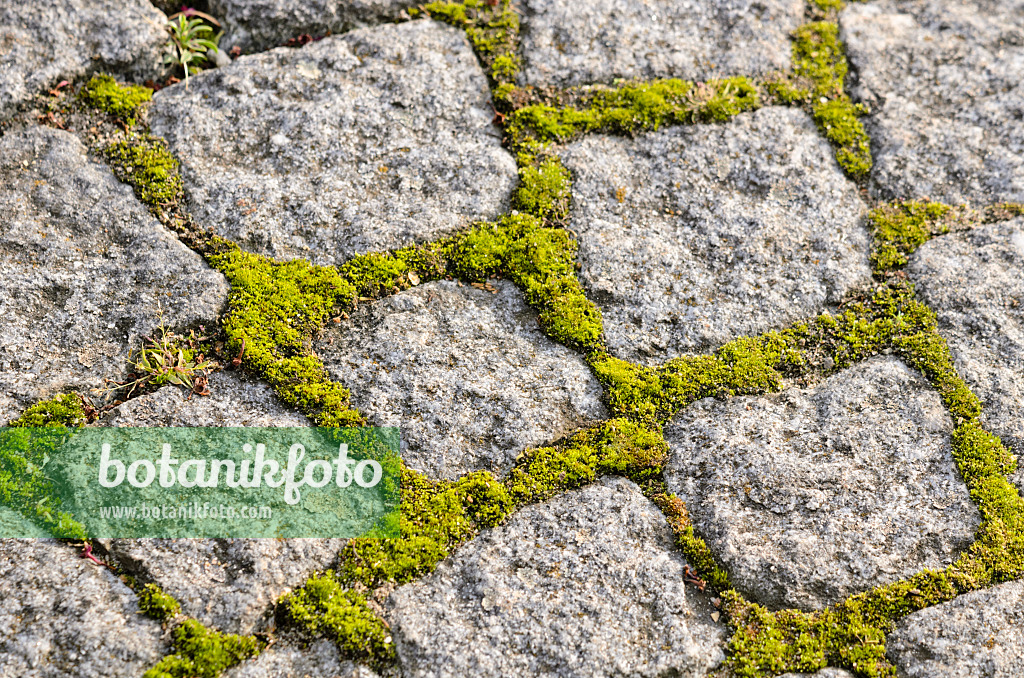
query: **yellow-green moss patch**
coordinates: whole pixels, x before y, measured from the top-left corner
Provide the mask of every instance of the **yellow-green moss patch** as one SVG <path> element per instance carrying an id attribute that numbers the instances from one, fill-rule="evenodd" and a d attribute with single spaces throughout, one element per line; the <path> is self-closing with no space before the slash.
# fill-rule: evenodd
<path id="1" fill-rule="evenodd" d="M 133 85 L 121 85 L 112 77 L 108 75 L 97 75 L 92 77 L 80 92 L 80 97 L 89 105 L 123 120 L 129 125 L 134 124 L 141 105 L 151 100 L 153 91 L 149 88 Z"/>
<path id="2" fill-rule="evenodd" d="M 261 648 L 255 637 L 221 633 L 208 629 L 198 622 L 190 619 L 177 626 L 171 634 L 175 653 L 164 658 L 155 666 L 144 673 L 142 678 L 217 678 L 224 670 L 258 654 Z"/>

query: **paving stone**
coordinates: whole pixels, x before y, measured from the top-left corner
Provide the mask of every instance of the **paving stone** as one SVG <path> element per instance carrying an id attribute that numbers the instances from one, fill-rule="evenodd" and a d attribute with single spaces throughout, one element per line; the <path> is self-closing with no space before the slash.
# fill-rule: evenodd
<path id="1" fill-rule="evenodd" d="M 261 51 L 285 44 L 289 39 L 304 34 L 317 38 L 325 35 L 342 33 L 360 27 L 397 19 L 403 16 L 405 8 L 417 5 L 414 0 L 210 0 L 210 10 L 221 22 L 226 30 L 220 44 L 228 48 L 236 45 L 246 51 Z"/>
<path id="2" fill-rule="evenodd" d="M 273 645 L 255 658 L 223 673 L 224 678 L 376 678 L 377 674 L 364 666 L 340 659 L 336 644 L 326 640 L 320 640 L 303 649 L 293 646 Z"/>
<path id="3" fill-rule="evenodd" d="M 375 425 L 401 427 L 404 463 L 433 477 L 455 478 L 467 472 L 482 469 L 501 474 L 508 470 L 521 450 L 549 443 L 607 415 L 601 401 L 601 387 L 579 355 L 543 336 L 535 312 L 524 303 L 521 292 L 509 281 L 492 281 L 495 293 L 443 280 L 418 286 L 358 309 L 348 321 L 328 331 L 316 347 L 332 377 L 351 389 L 353 403 Z"/>
<path id="4" fill-rule="evenodd" d="M 524 508 L 501 527 L 481 534 L 425 579 L 400 588 L 389 598 L 388 611 L 404 676 L 560 676 L 703 676 L 723 661 L 726 629 L 711 619 L 713 609 L 705 595 L 683 584 L 684 561 L 673 545 L 673 535 L 660 511 L 630 481 L 609 477 L 585 489 L 569 492 L 544 504 Z"/>
<path id="5" fill-rule="evenodd" d="M 617 78 L 644 79 L 670 77 L 699 80 L 736 75 L 759 76 L 789 68 L 791 49 L 789 33 L 803 23 L 805 6 L 801 0 L 648 0 L 639 3 L 622 0 L 593 0 L 584 4 L 570 0 L 524 0 L 522 28 L 523 79 L 527 84 L 561 86 L 608 82 Z"/>
<path id="6" fill-rule="evenodd" d="M 963 595 L 951 601 L 916 612 L 898 623 L 887 639 L 887 656 L 907 678 L 1014 678 L 1024 674 L 1024 582 L 1016 581 Z"/>
<path id="7" fill-rule="evenodd" d="M 139 614 L 135 594 L 108 570 L 78 557 L 70 547 L 51 540 L 28 540 L 0 539 L 0 678 L 53 678 L 71 676 L 86 678 L 136 678 L 167 652 L 159 623 Z"/>
<path id="8" fill-rule="evenodd" d="M 937 314 L 940 334 L 948 341 L 958 372 L 983 401 L 982 422 L 1018 455 L 1024 454 L 1024 281 L 1021 276 L 1024 266 L 1024 217 L 1012 221 L 984 226 L 970 231 L 937 238 L 924 245 L 913 255 L 907 270 L 921 297 Z"/>
<path id="9" fill-rule="evenodd" d="M 123 539 L 105 540 L 102 546 L 130 572 L 147 581 L 154 581 L 181 603 L 183 612 L 206 624 L 231 633 L 253 633 L 273 626 L 271 617 L 274 603 L 289 590 L 303 584 L 313 572 L 329 568 L 346 542 L 342 539 L 289 538 L 285 539 Z"/>
<path id="10" fill-rule="evenodd" d="M 71 81 L 97 71 L 112 72 L 128 78 L 143 79 L 157 76 L 161 69 L 161 57 L 167 34 L 163 27 L 166 17 L 145 0 L 38 0 L 31 2 L 4 0 L 0 4 L 0 120 L 13 113 L 16 106 L 64 79 Z"/>
<path id="11" fill-rule="evenodd" d="M 189 392 L 181 387 L 168 385 L 148 394 L 133 398 L 118 406 L 100 421 L 102 426 L 184 426 L 217 427 L 304 427 L 313 425 L 305 416 L 292 411 L 279 401 L 270 386 L 239 373 L 220 371 L 209 376 L 209 397 L 189 396 Z"/>
<path id="12" fill-rule="evenodd" d="M 704 399 L 687 408 L 664 430 L 671 451 L 667 472 L 668 486 L 687 503 L 695 528 L 723 563 L 737 588 L 770 608 L 818 609 L 861 591 L 909 576 L 925 568 L 943 568 L 971 543 L 980 518 L 950 456 L 951 421 L 937 394 L 920 376 L 892 357 L 876 357 L 840 372 L 810 389 L 790 388 L 779 394 L 725 400 Z"/>
<path id="13" fill-rule="evenodd" d="M 851 87 L 854 98 L 870 106 L 871 114 L 866 121 L 875 162 L 870 181 L 871 194 L 883 199 L 927 197 L 953 203 L 967 202 L 981 205 L 1003 200 L 1024 201 L 1024 125 L 1020 124 L 1024 100 L 1024 0 L 885 0 L 871 3 L 849 3 L 840 20 L 854 77 Z"/>
<path id="14" fill-rule="evenodd" d="M 862 224 L 866 209 L 854 185 L 843 176 L 828 145 L 805 114 L 792 109 L 770 108 L 742 115 L 727 124 L 675 127 L 631 139 L 591 136 L 565 149 L 564 160 L 574 174 L 572 228 L 579 236 L 582 281 L 602 311 L 608 343 L 613 355 L 651 365 L 686 353 L 708 351 L 740 335 L 756 335 L 814 315 L 838 301 L 849 289 L 869 283 L 868 236 Z"/>
<path id="15" fill-rule="evenodd" d="M 0 394 L 0 421 L 7 421 L 34 401 L 71 388 L 84 393 L 103 384 L 103 378 L 117 379 L 126 376 L 128 353 L 163 323 L 171 329 L 216 322 L 226 304 L 228 283 L 163 228 L 135 198 L 130 188 L 118 182 L 106 167 L 88 159 L 83 145 L 69 133 L 39 126 L 0 137 Z"/>
<path id="16" fill-rule="evenodd" d="M 462 31 L 427 20 L 360 30 L 312 43 L 300 49 L 279 48 L 266 53 L 239 58 L 229 66 L 197 75 L 187 91 L 182 85 L 163 89 L 155 96 L 151 112 L 152 130 L 165 137 L 181 161 L 189 207 L 199 221 L 250 250 L 285 259 L 301 257 L 322 264 L 338 264 L 356 253 L 387 249 L 448 234 L 480 218 L 493 218 L 503 211 L 517 177 L 514 159 L 501 148 L 485 78 Z"/>

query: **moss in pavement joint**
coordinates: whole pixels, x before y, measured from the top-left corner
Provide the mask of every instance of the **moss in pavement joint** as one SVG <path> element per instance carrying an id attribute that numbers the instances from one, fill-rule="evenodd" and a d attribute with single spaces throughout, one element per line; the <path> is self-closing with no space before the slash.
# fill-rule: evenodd
<path id="1" fill-rule="evenodd" d="M 830 21 L 819 21 L 803 25 L 793 33 L 792 74 L 781 77 L 765 85 L 768 92 L 783 103 L 806 105 L 824 134 L 836 148 L 836 158 L 841 167 L 853 178 L 861 178 L 867 175 L 872 166 L 869 138 L 859 118 L 868 111 L 863 105 L 853 103 L 845 91 L 845 81 L 848 71 L 845 48 L 839 38 L 838 24 Z"/>
<path id="2" fill-rule="evenodd" d="M 567 142 L 589 132 L 603 132 L 630 134 L 670 124 L 725 121 L 742 112 L 760 108 L 761 100 L 758 88 L 746 77 L 736 77 L 697 84 L 677 79 L 657 80 L 647 83 L 629 83 L 613 87 L 590 87 L 582 94 L 580 106 L 556 107 L 540 103 L 525 106 L 511 113 L 506 128 L 507 141 L 514 150 L 551 142 Z"/>
<path id="3" fill-rule="evenodd" d="M 76 427 L 83 426 L 87 419 L 80 397 L 75 393 L 57 394 L 52 399 L 38 402 L 26 409 L 22 415 L 8 423 L 7 427 Z"/>
<path id="4" fill-rule="evenodd" d="M 920 246 L 934 236 L 947 233 L 951 227 L 945 219 L 954 208 L 940 203 L 924 201 L 898 201 L 873 209 L 869 215 L 869 225 L 874 237 L 874 243 L 871 255 L 872 266 L 877 276 L 904 267 L 908 262 L 908 257 Z"/>
<path id="5" fill-rule="evenodd" d="M 395 648 L 387 623 L 371 610 L 364 596 L 343 586 L 331 573 L 311 577 L 302 588 L 286 596 L 281 603 L 286 621 L 303 629 L 312 636 L 325 636 L 336 642 L 344 657 L 367 662 L 373 666 L 379 667 L 393 660 L 395 655 Z"/>
<path id="6" fill-rule="evenodd" d="M 241 354 L 245 365 L 265 378 L 284 401 L 307 413 L 319 426 L 332 427 L 358 426 L 364 423 L 363 417 L 349 405 L 349 391 L 330 379 L 321 361 L 312 351 L 311 341 L 340 305 L 351 303 L 355 294 L 354 287 L 342 279 L 335 269 L 313 265 L 300 259 L 279 264 L 260 255 L 245 252 L 233 245 L 225 245 L 221 253 L 207 255 L 211 265 L 221 271 L 231 285 L 228 310 L 221 323 L 227 338 L 226 350 L 232 355 Z"/>
<path id="7" fill-rule="evenodd" d="M 674 359 L 657 368 L 640 366 L 606 355 L 597 355 L 590 361 L 598 377 L 606 385 L 608 405 L 614 414 L 652 423 L 666 421 L 687 404 L 704 397 L 762 393 L 781 390 L 783 371 L 802 366 L 803 360 L 797 345 L 807 331 L 805 326 L 797 325 L 782 332 L 771 332 L 756 338 L 740 338 L 726 344 L 712 355 L 688 356 Z"/>
<path id="8" fill-rule="evenodd" d="M 138 593 L 138 603 L 141 613 L 160 621 L 165 621 L 174 617 L 180 610 L 180 604 L 171 596 L 167 594 L 156 584 L 150 583 L 142 587 Z"/>
<path id="9" fill-rule="evenodd" d="M 600 474 L 621 474 L 643 484 L 658 478 L 668 449 L 658 431 L 630 421 L 614 420 L 575 435 L 557 445 L 525 452 L 504 483 L 487 472 L 473 472 L 453 481 L 432 481 L 412 470 L 402 470 L 399 539 L 352 539 L 342 553 L 338 569 L 310 579 L 305 586 L 282 600 L 287 619 L 313 635 L 326 635 L 334 639 L 346 656 L 382 664 L 390 659 L 393 652 L 384 622 L 373 618 L 364 597 L 355 591 L 408 583 L 430 572 L 458 546 L 477 534 L 482 529 L 498 525 L 523 504 L 542 501 L 564 491 L 593 482 Z"/>
<path id="10" fill-rule="evenodd" d="M 424 14 L 434 19 L 448 23 L 464 30 L 478 57 L 489 77 L 496 107 L 502 110 L 508 110 L 509 106 L 506 96 L 514 87 L 514 81 L 520 67 L 520 61 L 516 51 L 520 26 L 518 14 L 512 9 L 511 0 L 463 0 L 463 2 L 433 2 L 407 10 L 413 18 Z"/>
<path id="11" fill-rule="evenodd" d="M 704 540 L 696 535 L 684 503 L 680 498 L 666 491 L 650 494 L 651 500 L 659 507 L 675 534 L 677 544 L 689 563 L 694 567 L 699 576 L 705 580 L 709 593 L 717 593 L 732 589 L 727 572 L 721 567 Z"/>
<path id="12" fill-rule="evenodd" d="M 261 649 L 259 642 L 253 637 L 222 633 L 208 629 L 195 620 L 189 619 L 176 627 L 172 633 L 172 637 L 175 653 L 165 657 L 156 665 L 144 673 L 142 678 L 216 678 L 225 670 L 259 653 Z"/>
<path id="13" fill-rule="evenodd" d="M 0 504 L 12 508 L 56 537 L 83 540 L 86 536 L 85 528 L 69 513 L 61 509 L 61 503 L 43 469 L 46 459 L 64 444 L 74 429 L 85 424 L 86 416 L 80 398 L 75 394 L 60 394 L 49 400 L 40 402 L 30 407 L 18 418 L 8 423 L 6 429 L 0 430 Z"/>
<path id="14" fill-rule="evenodd" d="M 112 144 L 106 148 L 104 154 L 115 175 L 119 180 L 132 186 L 138 199 L 151 208 L 158 208 L 180 200 L 183 188 L 182 180 L 178 172 L 178 162 L 170 153 L 162 139 L 149 135 L 133 135 Z"/>
<path id="15" fill-rule="evenodd" d="M 133 85 L 119 85 L 115 79 L 108 75 L 96 75 L 91 78 L 81 91 L 79 96 L 89 105 L 125 121 L 127 125 L 134 125 L 141 105 L 151 100 L 153 91 L 149 88 Z"/>

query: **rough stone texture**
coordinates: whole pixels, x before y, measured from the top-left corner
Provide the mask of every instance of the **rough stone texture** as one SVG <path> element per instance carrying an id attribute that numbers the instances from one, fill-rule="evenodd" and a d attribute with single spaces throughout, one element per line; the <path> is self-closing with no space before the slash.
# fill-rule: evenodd
<path id="1" fill-rule="evenodd" d="M 686 409 L 664 431 L 671 450 L 667 473 L 668 486 L 686 502 L 696 528 L 725 566 L 737 588 L 769 607 L 820 608 L 863 590 L 909 576 L 925 568 L 941 568 L 972 542 L 979 518 L 951 458 L 949 439 L 952 425 L 937 393 L 918 375 L 894 358 L 877 357 L 838 373 L 810 390 L 792 388 L 776 395 L 700 401 Z"/>
<path id="2" fill-rule="evenodd" d="M 376 425 L 402 427 L 402 460 L 433 477 L 455 478 L 471 470 L 507 471 L 520 451 L 553 441 L 607 415 L 601 402 L 601 387 L 578 355 L 545 337 L 539 329 L 536 313 L 526 306 L 521 293 L 510 281 L 494 281 L 496 294 L 456 283 L 443 281 L 421 285 L 359 309 L 348 321 L 329 331 L 316 347 L 332 377 L 351 389 L 353 403 Z"/>
<path id="3" fill-rule="evenodd" d="M 0 421 L 6 421 L 34 401 L 72 387 L 83 392 L 102 385 L 103 378 L 122 378 L 126 373 L 128 352 L 159 326 L 161 319 L 171 329 L 202 323 L 214 324 L 224 307 L 228 288 L 226 281 L 165 230 L 135 198 L 130 188 L 118 182 L 106 167 L 87 159 L 85 147 L 69 133 L 42 127 L 7 133 L 0 141 L 0 409 Z"/>
<path id="4" fill-rule="evenodd" d="M 116 539 L 103 541 L 103 545 L 131 572 L 141 575 L 145 581 L 155 581 L 182 604 L 183 611 L 225 631 L 248 633 L 264 627 L 273 604 L 287 589 L 301 584 L 313 571 L 327 567 L 333 562 L 344 543 L 342 539 Z M 303 416 L 288 410 L 276 398 L 268 386 L 228 372 L 220 372 L 210 376 L 210 397 L 194 396 L 186 402 L 183 389 L 169 386 L 119 405 L 101 426 L 310 426 L 310 422 Z"/>
<path id="5" fill-rule="evenodd" d="M 154 581 L 181 603 L 183 612 L 206 624 L 231 633 L 251 633 L 272 626 L 270 615 L 274 603 L 291 588 L 301 585 L 314 571 L 326 569 L 333 563 L 344 544 L 344 539 L 119 539 L 104 541 L 103 546 L 132 573 L 139 575 L 146 581 Z"/>
<path id="6" fill-rule="evenodd" d="M 861 223 L 866 209 L 854 185 L 843 177 L 829 146 L 806 115 L 798 110 L 770 108 L 742 115 L 727 124 L 676 127 L 630 139 L 594 136 L 572 145 L 564 153 L 565 164 L 574 172 L 572 229 L 579 234 L 581 278 L 602 311 L 609 347 L 616 356 L 649 364 L 690 352 L 708 351 L 740 335 L 755 335 L 815 315 L 851 288 L 869 282 L 868 236 Z"/>
<path id="7" fill-rule="evenodd" d="M 462 31 L 426 20 L 361 30 L 294 49 L 282 48 L 236 60 L 229 66 L 195 76 L 189 90 L 176 86 L 159 91 L 150 112 L 153 131 L 165 137 L 181 161 L 190 208 L 199 221 L 248 249 L 281 258 L 306 258 L 321 264 L 338 264 L 358 252 L 386 249 L 447 234 L 479 218 L 492 218 L 501 212 L 517 177 L 513 158 L 500 147 L 500 135 L 492 124 L 487 82 Z"/>
<path id="8" fill-rule="evenodd" d="M 401 17 L 405 8 L 419 4 L 413 0 L 210 0 L 210 11 L 220 19 L 225 29 L 221 44 L 227 48 L 236 45 L 247 51 L 261 51 L 285 44 L 289 39 L 305 34 L 315 37 L 346 32 L 354 28 L 396 19 Z"/>
<path id="9" fill-rule="evenodd" d="M 70 547 L 51 540 L 26 540 L 0 539 L 0 678 L 53 678 L 71 676 L 86 678 L 136 678 L 166 653 L 167 648 L 161 640 L 162 630 L 158 623 L 139 614 L 134 593 L 108 570 L 78 557 Z"/>
<path id="10" fill-rule="evenodd" d="M 801 0 L 650 0 L 639 2 L 624 0 L 594 0 L 584 3 L 568 0 L 523 0 L 524 14 L 522 38 L 525 82 L 532 85 L 573 85 L 612 81 L 616 78 L 647 79 L 659 77 L 676 77 L 699 80 L 735 75 L 758 76 L 789 68 L 791 48 L 789 33 L 803 22 L 804 4 Z"/>
<path id="11" fill-rule="evenodd" d="M 991 589 L 966 594 L 946 603 L 918 611 L 899 622 L 887 641 L 887 656 L 907 678 L 1015 678 L 1024 674 L 1024 581 L 1004 583 Z"/>
<path id="12" fill-rule="evenodd" d="M 522 509 L 506 525 L 485 533 L 462 548 L 426 579 L 400 588 L 389 599 L 389 610 L 401 666 L 406 677 L 447 676 L 567 677 L 572 676 L 703 676 L 724 659 L 725 628 L 711 620 L 713 609 L 704 595 L 683 584 L 684 561 L 673 545 L 673 535 L 662 514 L 630 481 L 609 477 L 591 487 L 567 493 L 547 503 Z"/>
<path id="13" fill-rule="evenodd" d="M 145 0 L 38 0 L 31 2 L 4 0 L 0 4 L 0 118 L 7 117 L 19 103 L 55 84 L 62 79 L 73 80 L 99 70 L 118 73 L 131 78 L 155 77 L 160 71 L 161 53 L 168 37 L 163 28 L 166 17 Z"/>
<path id="14" fill-rule="evenodd" d="M 118 406 L 100 422 L 104 426 L 128 426 L 259 427 L 302 427 L 313 425 L 305 416 L 290 410 L 281 403 L 268 385 L 237 373 L 221 371 L 209 376 L 210 397 L 190 396 L 187 390 L 176 386 L 165 386 L 152 393 L 134 398 Z"/>
<path id="15" fill-rule="evenodd" d="M 950 346 L 958 372 L 983 401 L 982 422 L 1018 455 L 1024 455 L 1024 278 L 1024 217 L 1012 221 L 980 227 L 972 231 L 936 238 L 920 248 L 911 259 L 908 272 L 922 298 L 937 313 L 940 332 Z"/>
<path id="16" fill-rule="evenodd" d="M 326 640 L 319 640 L 305 649 L 289 646 L 274 645 L 255 658 L 223 673 L 223 678 L 377 678 L 377 674 L 364 666 L 340 659 L 336 644 Z"/>
<path id="17" fill-rule="evenodd" d="M 928 197 L 953 203 L 972 202 L 979 205 L 1001 200 L 1024 201 L 1024 31 L 1024 0 L 888 0 L 870 3 L 849 3 L 840 20 L 853 73 L 853 97 L 869 105 L 873 113 L 866 119 L 875 161 L 870 183 L 872 194 L 883 199 Z"/>

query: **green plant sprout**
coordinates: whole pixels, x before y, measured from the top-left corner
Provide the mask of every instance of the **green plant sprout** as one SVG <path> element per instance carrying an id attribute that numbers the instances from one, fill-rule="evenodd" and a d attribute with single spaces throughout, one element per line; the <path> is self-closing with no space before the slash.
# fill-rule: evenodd
<path id="1" fill-rule="evenodd" d="M 169 20 L 167 25 L 170 35 L 163 60 L 166 65 L 183 67 L 185 77 L 185 85 L 187 90 L 189 76 L 197 73 L 201 70 L 200 65 L 208 60 L 207 52 L 217 53 L 220 34 L 214 34 L 213 29 L 200 18 L 189 19 L 183 14 L 177 17 L 177 21 Z"/>
<path id="2" fill-rule="evenodd" d="M 179 385 L 189 389 L 190 394 L 208 395 L 207 378 L 209 370 L 219 366 L 216 362 L 208 359 L 199 351 L 198 344 L 206 337 L 197 337 L 191 329 L 187 337 L 169 332 L 161 321 L 158 338 L 144 337 L 146 343 L 136 356 L 128 382 L 115 382 L 113 387 L 105 390 L 106 392 L 126 389 L 126 397 L 130 397 L 136 390 L 150 386 L 161 386 L 167 384 Z"/>

